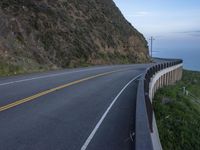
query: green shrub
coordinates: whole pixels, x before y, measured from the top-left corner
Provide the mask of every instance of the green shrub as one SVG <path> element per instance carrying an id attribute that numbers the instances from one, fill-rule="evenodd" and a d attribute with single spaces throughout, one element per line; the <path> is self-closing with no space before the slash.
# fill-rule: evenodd
<path id="1" fill-rule="evenodd" d="M 182 81 L 173 86 L 167 87 L 159 90 L 155 96 L 153 104 L 155 112 L 158 128 L 161 141 L 163 148 L 163 150 L 196 150 L 200 148 L 200 106 L 197 102 L 196 104 L 191 97 L 183 95 L 181 89 L 183 85 L 188 84 L 188 91 L 195 92 L 192 90 L 195 85 L 190 82 L 192 76 L 197 78 L 198 83 L 200 78 L 200 73 L 195 73 L 195 76 L 193 72 L 184 71 L 184 75 Z M 171 100 L 171 102 L 163 105 L 162 99 L 166 97 Z M 200 94 L 200 85 L 198 85 L 198 91 Z"/>

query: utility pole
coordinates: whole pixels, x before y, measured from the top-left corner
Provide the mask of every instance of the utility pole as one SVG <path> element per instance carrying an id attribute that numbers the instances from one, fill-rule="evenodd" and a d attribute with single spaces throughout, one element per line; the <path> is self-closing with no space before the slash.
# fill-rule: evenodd
<path id="1" fill-rule="evenodd" d="M 150 53 L 152 59 L 153 56 L 153 40 L 156 40 L 151 36 L 150 40 L 151 44 L 151 46 Z"/>

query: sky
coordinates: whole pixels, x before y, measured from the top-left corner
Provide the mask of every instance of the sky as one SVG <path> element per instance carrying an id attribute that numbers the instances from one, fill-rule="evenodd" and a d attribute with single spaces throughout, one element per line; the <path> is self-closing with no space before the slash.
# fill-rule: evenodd
<path id="1" fill-rule="evenodd" d="M 184 32 L 182 33 L 190 32 L 193 34 L 192 32 L 196 32 L 196 31 L 200 33 L 200 0 L 125 0 L 125 2 L 122 0 L 114 0 L 117 5 L 120 9 L 124 15 L 139 31 L 144 32 L 147 36 L 152 35 L 168 34 L 176 32 Z"/>
<path id="2" fill-rule="evenodd" d="M 149 39 L 152 35 L 155 39 L 153 46 L 154 56 L 163 57 L 168 56 L 166 57 L 174 58 L 178 57 L 186 60 L 186 62 L 189 62 L 189 59 L 193 59 L 188 57 L 194 57 L 198 55 L 198 59 L 199 66 L 194 68 L 191 64 L 185 63 L 187 69 L 188 68 L 196 69 L 200 70 L 200 0 L 114 0 L 114 1 L 121 11 L 127 20 L 138 30 L 143 33 L 147 41 L 149 42 Z M 186 55 L 194 52 L 194 56 Z M 197 58 L 193 58 L 196 60 Z"/>

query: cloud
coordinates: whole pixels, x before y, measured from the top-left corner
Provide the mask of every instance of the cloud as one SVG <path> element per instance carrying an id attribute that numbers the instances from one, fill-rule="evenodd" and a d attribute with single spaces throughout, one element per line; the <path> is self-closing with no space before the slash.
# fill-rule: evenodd
<path id="1" fill-rule="evenodd" d="M 190 35 L 196 37 L 200 37 L 200 31 L 199 33 L 189 34 Z"/>
<path id="2" fill-rule="evenodd" d="M 145 11 L 139 11 L 141 12 L 136 12 L 136 15 L 139 16 L 146 16 L 150 14 L 149 12 Z"/>
<path id="3" fill-rule="evenodd" d="M 192 30 L 194 31 L 191 30 L 189 31 L 185 31 L 175 32 L 178 33 L 187 33 L 185 34 L 190 33 L 200 33 L 200 30 Z"/>
<path id="4" fill-rule="evenodd" d="M 151 13 L 147 11 L 137 11 L 139 12 L 135 12 L 131 15 L 128 16 L 130 17 L 142 17 L 149 16 Z"/>
<path id="5" fill-rule="evenodd" d="M 184 31 L 176 32 L 174 33 L 182 34 L 186 34 L 190 36 L 200 37 L 200 30 L 192 30 L 194 31 L 191 30 L 189 31 Z"/>

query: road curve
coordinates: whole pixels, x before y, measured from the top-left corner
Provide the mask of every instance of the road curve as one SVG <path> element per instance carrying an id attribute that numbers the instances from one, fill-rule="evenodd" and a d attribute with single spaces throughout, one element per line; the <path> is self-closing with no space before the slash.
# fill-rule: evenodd
<path id="1" fill-rule="evenodd" d="M 137 77 L 150 65 L 142 64 L 136 65 L 126 65 L 104 66 L 54 71 L 43 73 L 38 73 L 5 78 L 0 78 L 0 149 L 5 150 L 81 150 L 125 150 L 134 149 L 134 124 L 135 102 L 138 82 Z"/>

